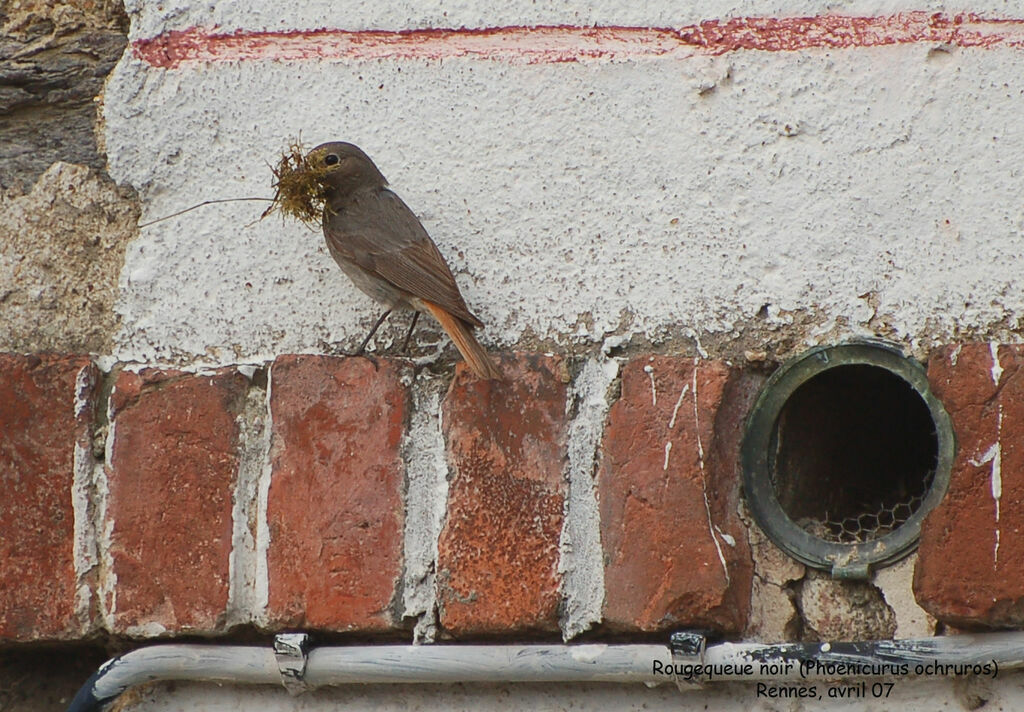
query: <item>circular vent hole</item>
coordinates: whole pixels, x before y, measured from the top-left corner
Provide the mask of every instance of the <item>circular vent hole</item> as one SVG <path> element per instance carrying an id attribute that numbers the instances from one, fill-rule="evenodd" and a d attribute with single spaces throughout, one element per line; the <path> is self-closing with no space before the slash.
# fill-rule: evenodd
<path id="1" fill-rule="evenodd" d="M 782 406 L 773 440 L 772 484 L 780 505 L 788 517 L 811 534 L 832 542 L 851 543 L 875 540 L 905 523 L 919 508 L 932 483 L 939 456 L 938 438 L 929 408 L 921 396 L 903 378 L 883 368 L 866 365 L 846 365 L 821 372 L 798 387 Z"/>
<path id="2" fill-rule="evenodd" d="M 768 379 L 747 420 L 742 451 L 744 491 L 751 514 L 770 539 L 794 558 L 843 578 L 866 578 L 873 567 L 891 564 L 915 548 L 924 516 L 940 502 L 946 491 L 956 443 L 948 414 L 931 391 L 923 365 L 903 355 L 897 346 L 874 339 L 812 349 L 784 364 Z"/>

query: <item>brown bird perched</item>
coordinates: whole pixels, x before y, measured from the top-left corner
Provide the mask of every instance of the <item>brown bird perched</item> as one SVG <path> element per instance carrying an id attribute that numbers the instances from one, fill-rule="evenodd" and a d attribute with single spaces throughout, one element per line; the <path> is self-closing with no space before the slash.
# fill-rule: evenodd
<path id="1" fill-rule="evenodd" d="M 392 310 L 398 308 L 416 310 L 406 340 L 407 344 L 420 312 L 430 313 L 450 337 L 473 372 L 482 379 L 501 379 L 501 374 L 472 332 L 475 327 L 483 327 L 482 322 L 469 311 L 449 267 L 435 244 L 417 218 L 401 199 L 387 187 L 387 181 L 374 163 L 355 145 L 343 142 L 329 142 L 316 147 L 305 158 L 303 164 L 316 173 L 319 186 L 323 192 L 322 227 L 327 246 L 332 257 L 358 288 L 387 307 L 359 348 L 359 354 Z"/>

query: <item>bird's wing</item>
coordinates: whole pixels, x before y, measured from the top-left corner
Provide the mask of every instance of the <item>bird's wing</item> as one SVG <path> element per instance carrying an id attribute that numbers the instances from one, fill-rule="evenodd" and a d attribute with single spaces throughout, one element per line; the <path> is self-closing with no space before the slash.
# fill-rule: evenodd
<path id="1" fill-rule="evenodd" d="M 415 215 L 396 194 L 385 188 L 361 193 L 335 213 L 324 217 L 324 234 L 331 250 L 414 297 L 432 302 L 473 326 L 482 326 L 482 322 L 469 312 L 447 263 Z"/>

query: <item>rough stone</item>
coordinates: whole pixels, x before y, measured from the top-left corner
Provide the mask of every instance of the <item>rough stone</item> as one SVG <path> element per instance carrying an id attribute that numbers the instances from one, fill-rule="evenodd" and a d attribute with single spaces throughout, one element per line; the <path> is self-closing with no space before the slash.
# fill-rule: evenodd
<path id="1" fill-rule="evenodd" d="M 622 371 L 622 396 L 610 411 L 599 475 L 599 495 L 606 563 L 605 624 L 616 631 L 652 631 L 683 626 L 707 626 L 726 631 L 741 631 L 748 616 L 752 573 L 745 532 L 736 512 L 738 485 L 738 452 L 743 416 L 754 389 L 748 385 L 728 389 L 730 372 L 724 363 L 654 356 L 631 361 Z"/>
<path id="2" fill-rule="evenodd" d="M 127 244 L 137 233 L 138 206 L 126 190 L 85 167 L 58 162 L 45 171 L 27 195 L 14 190 L 0 191 L 0 308 L 5 316 L 0 323 L 0 348 L 26 352 L 51 351 L 107 353 L 119 321 L 114 309 Z"/>
<path id="3" fill-rule="evenodd" d="M 77 163 L 96 170 L 105 169 L 105 160 L 98 147 L 94 132 L 97 106 L 94 100 L 102 91 L 105 79 L 120 57 L 126 43 L 128 22 L 121 2 L 14 0 L 0 7 L 0 131 L 5 140 L 0 145 L 0 188 L 26 188 L 54 162 Z"/>
<path id="4" fill-rule="evenodd" d="M 800 590 L 799 600 L 804 622 L 804 639 L 810 641 L 850 641 L 888 639 L 894 636 L 896 629 L 896 616 L 877 588 L 868 582 L 834 580 L 829 575 L 815 571 L 810 571 Z"/>
<path id="5" fill-rule="evenodd" d="M 439 540 L 438 593 L 441 626 L 453 636 L 522 634 L 529 631 L 547 633 L 558 632 L 559 585 L 558 556 L 567 486 L 565 480 L 567 419 L 566 415 L 567 379 L 564 363 L 558 358 L 533 354 L 503 355 L 500 364 L 506 379 L 502 382 L 477 380 L 461 365 L 442 407 L 444 431 L 452 473 L 447 518 Z"/>
<path id="6" fill-rule="evenodd" d="M 1024 620 L 1024 484 L 1024 346 L 971 343 L 943 348 L 930 359 L 928 372 L 932 388 L 951 416 L 958 446 L 948 491 L 942 503 L 928 515 L 923 523 L 914 586 L 915 594 L 921 606 L 941 621 L 961 627 L 994 626 L 1021 626 Z"/>
<path id="7" fill-rule="evenodd" d="M 270 542 L 268 554 L 269 586 L 268 622 L 272 626 L 372 632 L 386 631 L 398 625 L 392 604 L 402 573 L 402 553 L 404 468 L 400 449 L 409 411 L 409 392 L 402 382 L 403 368 L 393 361 L 309 356 L 280 356 L 271 368 L 272 470 L 268 507 Z"/>
<path id="8" fill-rule="evenodd" d="M 0 640 L 27 641 L 76 638 L 87 632 L 91 624 L 76 613 L 76 575 L 73 546 L 75 514 L 71 500 L 76 445 L 88 448 L 93 420 L 93 392 L 76 393 L 76 384 L 83 370 L 91 372 L 85 382 L 94 383 L 95 369 L 86 356 L 25 356 L 4 354 L 0 358 L 0 481 L 3 494 L 0 498 Z"/>
<path id="9" fill-rule="evenodd" d="M 110 551 L 115 588 L 103 603 L 115 632 L 138 636 L 217 632 L 222 624 L 228 595 L 229 558 L 232 544 L 232 499 L 239 463 L 239 428 L 237 417 L 244 404 L 247 380 L 234 369 L 223 369 L 207 374 L 187 374 L 149 369 L 137 373 L 121 372 L 111 394 L 111 456 L 108 464 Z"/>

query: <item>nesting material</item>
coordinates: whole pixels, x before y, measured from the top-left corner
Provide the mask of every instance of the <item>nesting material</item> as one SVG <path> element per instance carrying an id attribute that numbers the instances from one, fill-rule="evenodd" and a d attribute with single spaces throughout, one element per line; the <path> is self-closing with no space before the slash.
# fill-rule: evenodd
<path id="1" fill-rule="evenodd" d="M 283 151 L 276 167 L 271 167 L 275 179 L 272 186 L 275 190 L 273 201 L 261 217 L 265 217 L 274 212 L 278 212 L 285 216 L 293 217 L 313 227 L 319 226 L 322 218 L 322 212 L 326 202 L 326 187 L 325 178 L 329 169 L 322 159 L 322 151 L 313 151 L 308 153 L 300 142 L 292 142 L 287 150 Z"/>

